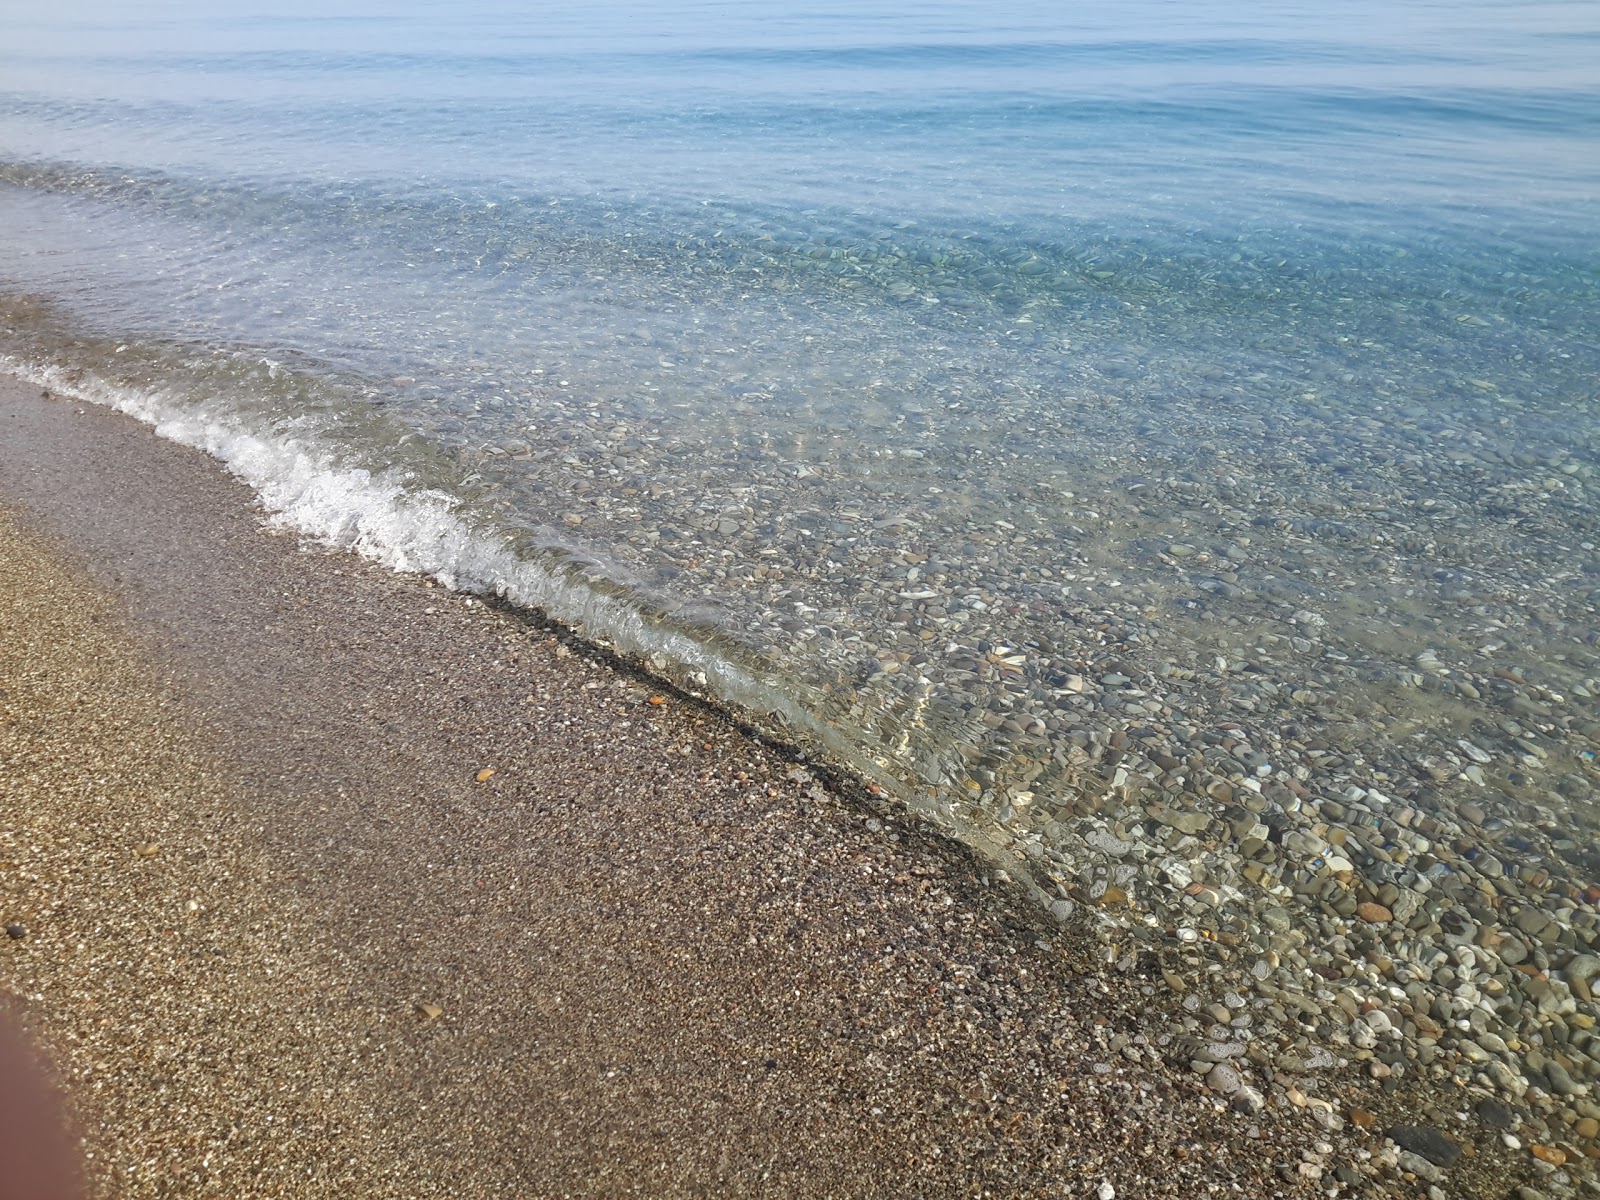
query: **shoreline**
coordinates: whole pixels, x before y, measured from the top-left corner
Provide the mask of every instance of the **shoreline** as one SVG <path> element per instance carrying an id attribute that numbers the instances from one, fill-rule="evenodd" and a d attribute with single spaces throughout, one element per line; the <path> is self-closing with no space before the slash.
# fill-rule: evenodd
<path id="1" fill-rule="evenodd" d="M 125 658 L 158 678 L 195 747 L 195 771 L 214 775 L 232 846 L 218 860 L 246 864 L 258 898 L 203 907 L 218 939 L 282 920 L 328 1011 L 309 1073 L 362 1098 L 351 1121 L 405 1133 L 406 1155 L 358 1161 L 360 1194 L 646 1194 L 951 1195 L 977 1184 L 993 1195 L 1189 1196 L 1236 1185 L 1252 1196 L 1313 1194 L 1347 1173 L 1364 1194 L 1414 1194 L 1416 1173 L 1376 1132 L 1422 1101 L 1471 1153 L 1438 1179 L 1451 1195 L 1498 1195 L 1528 1168 L 1489 1131 L 1461 1123 L 1424 1094 L 1342 1080 L 1334 1125 L 1270 1064 L 1239 1062 L 1261 1100 L 1258 1113 L 1238 1113 L 1158 1036 L 1183 1014 L 1154 963 L 1124 973 L 1091 965 L 1092 939 L 1048 926 L 1021 898 L 992 887 L 972 854 L 912 821 L 866 810 L 710 711 L 652 690 L 568 642 L 481 602 L 263 528 L 253 497 L 209 460 L 111 412 L 0 380 L 0 502 L 30 530 L 22 544 L 45 575 L 75 582 Z M 267 988 L 238 1001 L 266 1022 L 283 998 Z M 49 1027 L 74 1009 L 31 1012 L 33 1029 L 57 1052 Z M 182 1008 L 194 976 L 178 970 L 163 997 Z M 28 954 L 49 934 L 46 921 L 11 951 Z M 150 1185 L 125 1177 L 120 1195 Z"/>
<path id="2" fill-rule="evenodd" d="M 1335 650 L 1313 609 L 1282 611 L 1211 661 L 1181 668 L 1155 637 L 1141 660 L 1124 660 L 1112 610 L 1074 608 L 1084 637 L 1041 658 L 939 629 L 982 633 L 932 600 L 904 599 L 894 661 L 882 675 L 917 689 L 934 662 L 984 677 L 1003 694 L 964 693 L 963 711 L 995 734 L 967 740 L 918 703 L 879 715 L 942 731 L 973 809 L 964 816 L 882 768 L 853 731 L 860 695 L 846 715 L 775 688 L 697 634 L 659 654 L 661 629 L 606 589 L 565 576 L 564 556 L 506 542 L 496 513 L 388 478 L 437 479 L 415 463 L 357 450 L 348 461 L 315 435 L 266 433 L 247 415 L 236 421 L 179 385 L 177 401 L 130 378 L 82 372 L 57 360 L 26 377 L 153 423 L 175 440 L 211 453 L 259 493 L 273 523 L 481 596 L 504 597 L 603 642 L 721 710 L 731 704 L 757 729 L 838 762 L 856 789 L 887 788 L 883 817 L 902 801 L 992 860 L 1062 920 L 1090 930 L 1118 971 L 1157 960 L 1165 987 L 1211 992 L 1230 984 L 1261 1008 L 1250 1050 L 1317 1100 L 1331 1069 L 1369 1072 L 1385 1089 L 1462 1087 L 1526 1115 L 1538 1139 L 1572 1160 L 1600 1155 L 1600 1107 L 1588 1095 L 1600 1077 L 1600 1012 L 1587 985 L 1600 966 L 1600 887 L 1592 887 L 1593 840 L 1584 767 L 1561 756 L 1587 757 L 1600 728 L 1584 715 L 1598 688 L 1494 660 L 1492 676 L 1429 645 L 1399 690 L 1354 686 L 1380 665 Z M 1279 673 L 1285 656 L 1328 666 L 1316 691 L 1303 691 Z M 1439 723 L 1439 704 L 1470 696 L 1479 709 Z M 1064 652 L 1082 674 L 1052 677 L 1047 667 Z M 1579 675 L 1595 663 L 1586 649 L 1561 656 Z M 1196 566 L 1216 551 L 1183 542 Z M 1507 647 L 1498 639 L 1476 649 L 1478 659 Z M 1218 519 L 1236 525 L 1250 514 L 1230 509 Z M 823 629 L 801 623 L 797 645 Z M 1277 603 L 1249 589 L 1249 603 Z"/>

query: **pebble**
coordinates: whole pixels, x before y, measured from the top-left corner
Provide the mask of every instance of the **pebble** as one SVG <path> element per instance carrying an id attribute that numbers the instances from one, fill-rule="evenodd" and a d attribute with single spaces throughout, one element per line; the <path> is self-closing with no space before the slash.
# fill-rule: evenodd
<path id="1" fill-rule="evenodd" d="M 1241 1114 L 1252 1115 L 1259 1113 L 1266 1107 L 1267 1101 L 1266 1097 L 1260 1090 L 1248 1085 L 1242 1085 L 1232 1095 L 1231 1099 L 1232 1107 Z"/>
<path id="2" fill-rule="evenodd" d="M 1461 1155 L 1461 1146 L 1439 1130 L 1429 1126 L 1396 1126 L 1385 1130 L 1385 1136 L 1403 1149 L 1437 1166 L 1452 1167 Z"/>
<path id="3" fill-rule="evenodd" d="M 1566 1068 L 1556 1061 L 1549 1061 L 1544 1066 L 1543 1073 L 1550 1084 L 1553 1094 L 1564 1097 L 1586 1094 L 1588 1090 L 1587 1086 L 1579 1084 L 1572 1079 Z"/>
<path id="4" fill-rule="evenodd" d="M 1225 1063 L 1218 1063 L 1206 1074 L 1206 1083 L 1212 1090 L 1231 1097 L 1241 1089 L 1243 1082 L 1238 1072 Z"/>
<path id="5" fill-rule="evenodd" d="M 1117 837 L 1108 830 L 1096 829 L 1089 834 L 1086 840 L 1091 848 L 1113 857 L 1124 857 L 1134 849 L 1134 842 Z"/>
<path id="6" fill-rule="evenodd" d="M 1487 1126 L 1495 1129 L 1508 1130 L 1515 1127 L 1516 1118 L 1507 1106 L 1491 1098 L 1487 1098 L 1478 1102 L 1475 1111 L 1479 1119 Z"/>
<path id="7" fill-rule="evenodd" d="M 1592 954 L 1578 954 L 1566 965 L 1563 974 L 1574 996 L 1581 1000 L 1586 1001 L 1593 999 L 1590 982 L 1600 971 L 1600 957 Z"/>

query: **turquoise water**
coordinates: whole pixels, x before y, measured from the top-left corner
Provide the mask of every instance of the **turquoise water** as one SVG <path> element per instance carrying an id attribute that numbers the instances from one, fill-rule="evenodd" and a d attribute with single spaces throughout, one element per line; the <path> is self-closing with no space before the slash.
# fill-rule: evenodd
<path id="1" fill-rule="evenodd" d="M 1354 785 L 1447 813 L 1468 793 L 1589 811 L 1594 758 L 1597 392 L 1600 366 L 1600 10 L 1587 3 L 829 5 L 684 3 L 243 6 L 36 4 L 0 3 L 0 352 L 35 377 L 131 408 L 226 457 L 301 526 L 397 562 L 540 605 L 836 754 L 985 846 L 1027 861 L 1042 884 L 1071 875 L 1068 826 L 1087 795 L 1214 797 L 1207 769 L 1165 766 L 1221 728 L 1270 757 L 1231 779 L 1341 793 Z M 1587 840 L 1535 850 L 1587 881 Z M 1132 734 L 1151 758 L 1104 755 L 1108 737 Z"/>

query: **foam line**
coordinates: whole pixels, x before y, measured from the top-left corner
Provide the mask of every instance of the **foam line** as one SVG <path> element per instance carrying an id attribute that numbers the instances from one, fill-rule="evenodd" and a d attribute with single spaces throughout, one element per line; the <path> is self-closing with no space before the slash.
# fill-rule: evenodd
<path id="1" fill-rule="evenodd" d="M 864 766 L 846 740 L 789 694 L 687 632 L 652 621 L 621 600 L 562 578 L 539 563 L 518 557 L 498 537 L 475 529 L 459 512 L 458 502 L 443 492 L 408 487 L 400 475 L 342 466 L 306 422 L 292 422 L 268 431 L 245 428 L 241 419 L 214 416 L 154 391 L 122 388 L 91 377 L 69 382 L 63 369 L 0 355 L 0 367 L 40 387 L 127 414 L 154 427 L 158 436 L 205 451 L 256 492 L 273 526 L 292 529 L 323 544 L 350 550 L 396 571 L 428 575 L 453 590 L 503 598 L 517 606 L 536 609 L 620 653 L 645 661 L 675 682 L 755 713 L 773 714 L 830 750 Z"/>

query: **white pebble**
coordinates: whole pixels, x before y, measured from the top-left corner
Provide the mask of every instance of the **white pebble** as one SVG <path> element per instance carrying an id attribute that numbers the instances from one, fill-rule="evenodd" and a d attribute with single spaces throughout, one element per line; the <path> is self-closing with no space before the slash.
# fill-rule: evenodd
<path id="1" fill-rule="evenodd" d="M 1098 1189 L 1098 1200 L 1114 1200 L 1116 1193 L 1115 1188 L 1107 1181 L 1102 1181 Z"/>

